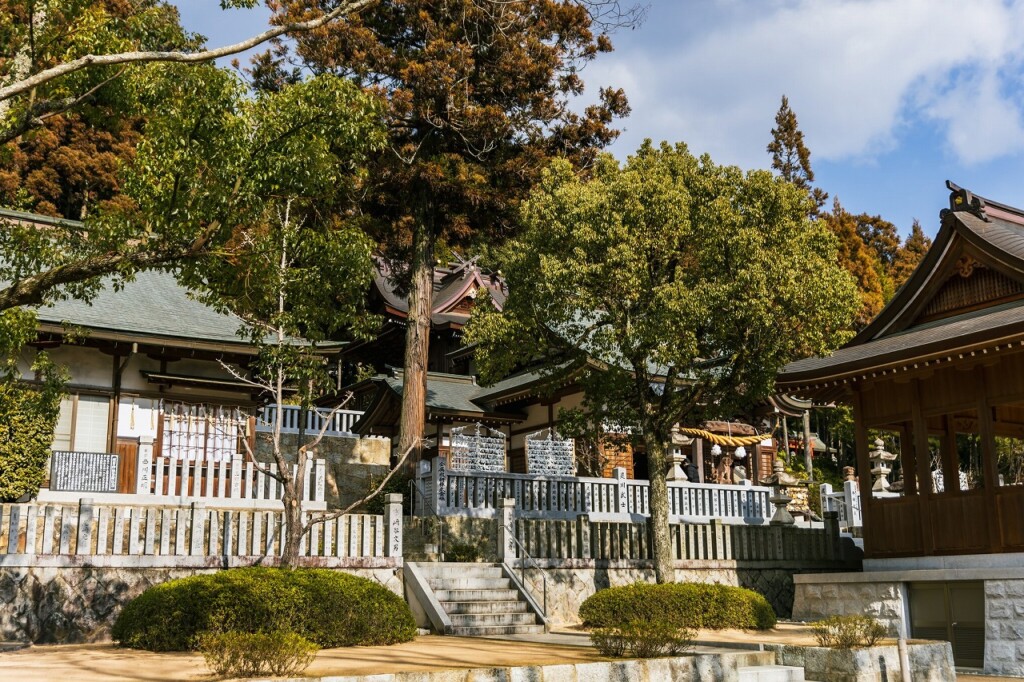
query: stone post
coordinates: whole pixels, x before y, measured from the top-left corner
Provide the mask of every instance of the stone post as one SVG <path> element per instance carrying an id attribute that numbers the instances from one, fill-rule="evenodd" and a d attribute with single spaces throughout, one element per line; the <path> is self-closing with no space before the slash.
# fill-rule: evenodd
<path id="1" fill-rule="evenodd" d="M 401 558 L 403 554 L 403 514 L 402 505 L 403 495 L 399 493 L 389 493 L 386 497 L 386 504 L 384 512 L 385 537 L 385 555 L 389 557 Z"/>
<path id="2" fill-rule="evenodd" d="M 190 549 L 189 553 L 193 556 L 201 555 L 204 551 L 203 544 L 205 533 L 205 526 L 206 514 L 205 503 L 199 502 L 194 502 L 191 506 L 192 510 L 191 521 Z"/>
<path id="3" fill-rule="evenodd" d="M 837 511 L 823 511 L 823 523 L 826 536 L 826 551 L 827 555 L 830 560 L 837 560 L 841 559 L 840 552 L 840 544 L 839 515 Z"/>
<path id="4" fill-rule="evenodd" d="M 591 549 L 590 534 L 591 528 L 589 515 L 585 514 L 577 516 L 577 534 L 580 550 L 580 559 L 591 559 Z"/>
<path id="5" fill-rule="evenodd" d="M 241 498 L 241 483 L 243 467 L 242 458 L 238 456 L 234 456 L 231 461 L 230 482 L 230 499 L 237 499 Z M 247 485 L 252 486 L 251 482 L 247 481 Z"/>
<path id="6" fill-rule="evenodd" d="M 446 469 L 443 458 L 439 457 L 433 459 L 433 464 L 431 472 L 432 482 L 433 498 L 430 502 L 432 508 L 435 514 L 439 516 L 443 516 L 446 509 L 447 478 Z"/>
<path id="7" fill-rule="evenodd" d="M 616 488 L 616 496 L 617 504 L 616 509 L 617 513 L 624 515 L 629 514 L 628 503 L 628 493 L 626 483 L 626 470 L 622 467 L 615 467 L 613 470 L 613 476 L 615 480 Z"/>
<path id="8" fill-rule="evenodd" d="M 834 502 L 831 496 L 833 493 L 833 489 L 831 485 L 827 483 L 821 483 L 819 489 L 820 507 L 823 513 L 834 510 L 833 508 Z"/>
<path id="9" fill-rule="evenodd" d="M 78 518 L 77 540 L 75 553 L 80 555 L 91 554 L 92 525 L 94 510 L 93 506 L 95 501 L 91 498 L 82 498 L 80 502 Z M 36 520 L 34 514 L 29 514 L 28 524 L 35 524 Z M 26 547 L 26 553 L 34 553 L 34 547 Z"/>
<path id="10" fill-rule="evenodd" d="M 510 563 L 516 559 L 516 547 L 514 537 L 515 529 L 514 522 L 515 498 L 503 498 L 501 506 L 501 514 L 499 518 L 498 538 L 499 540 L 499 552 L 503 562 Z"/>
<path id="11" fill-rule="evenodd" d="M 139 440 L 139 444 L 137 453 L 135 491 L 136 494 L 150 494 L 152 487 L 153 444 L 153 437 L 149 436 L 141 436 Z"/>
<path id="12" fill-rule="evenodd" d="M 845 480 L 843 485 L 844 497 L 844 503 L 846 508 L 847 518 L 847 523 L 850 528 L 863 526 L 861 508 L 859 483 L 855 479 L 851 480 Z"/>
<path id="13" fill-rule="evenodd" d="M 316 459 L 314 462 L 314 501 L 322 503 L 325 499 L 326 475 L 326 459 Z"/>

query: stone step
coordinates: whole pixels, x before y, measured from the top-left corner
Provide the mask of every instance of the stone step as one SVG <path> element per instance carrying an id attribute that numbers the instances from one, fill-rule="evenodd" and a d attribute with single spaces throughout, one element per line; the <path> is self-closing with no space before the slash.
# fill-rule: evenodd
<path id="1" fill-rule="evenodd" d="M 458 614 L 450 615 L 451 622 L 454 627 L 487 627 L 504 626 L 535 625 L 537 621 L 534 613 L 499 613 L 495 614 Z"/>
<path id="2" fill-rule="evenodd" d="M 453 634 L 459 636 L 484 636 L 505 635 L 528 634 L 544 634 L 544 627 L 541 625 L 515 625 L 513 626 L 468 627 L 453 627 Z"/>
<path id="3" fill-rule="evenodd" d="M 437 565 L 419 564 L 421 572 L 426 579 L 500 579 L 504 577 L 504 573 L 501 567 L 489 565 L 457 564 L 459 565 Z"/>
<path id="4" fill-rule="evenodd" d="M 441 603 L 456 602 L 471 602 L 510 601 L 519 599 L 519 594 L 517 590 L 513 589 L 440 589 L 434 588 L 435 597 Z"/>
<path id="5" fill-rule="evenodd" d="M 442 601 L 440 602 L 444 610 L 449 614 L 479 614 L 502 613 L 529 613 L 529 605 L 524 601 L 508 600 L 484 601 L 480 601 L 448 602 Z"/>
<path id="6" fill-rule="evenodd" d="M 513 588 L 510 580 L 506 578 L 429 578 L 428 582 L 431 588 L 436 591 L 441 590 L 505 590 Z"/>
<path id="7" fill-rule="evenodd" d="M 764 665 L 760 666 L 741 667 L 738 670 L 738 682 L 805 682 L 804 671 L 802 667 L 775 665 Z"/>

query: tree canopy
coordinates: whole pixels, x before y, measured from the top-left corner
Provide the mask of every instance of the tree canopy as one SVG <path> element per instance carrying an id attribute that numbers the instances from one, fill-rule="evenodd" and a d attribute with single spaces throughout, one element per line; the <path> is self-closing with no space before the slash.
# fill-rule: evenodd
<path id="1" fill-rule="evenodd" d="M 297 37 L 295 53 L 315 73 L 330 72 L 349 78 L 384 97 L 389 149 L 373 162 L 372 182 L 362 203 L 370 230 L 399 275 L 397 285 L 409 295 L 400 451 L 422 441 L 434 264 L 439 244 L 460 247 L 500 242 L 515 230 L 514 208 L 552 156 L 563 156 L 584 167 L 617 134 L 610 123 L 629 110 L 621 90 L 601 89 L 598 102 L 579 114 L 570 107 L 570 100 L 583 92 L 582 66 L 612 47 L 607 37 L 596 33 L 591 8 L 605 3 L 568 0 L 481 2 L 475 0 L 380 0 L 369 13 Z M 319 4 L 304 0 L 278 0 L 274 4 L 279 22 L 298 21 L 319 10 Z M 254 66 L 254 81 L 275 87 L 288 77 L 274 65 L 281 55 L 267 55 Z"/>
<path id="2" fill-rule="evenodd" d="M 736 414 L 773 390 L 777 369 L 796 357 L 824 353 L 838 345 L 857 305 L 852 279 L 836 263 L 836 240 L 823 224 L 807 219 L 811 203 L 806 192 L 767 171 L 745 171 L 691 155 L 684 145 L 654 147 L 648 142 L 623 165 L 605 156 L 595 166 L 592 180 L 579 179 L 567 162 L 555 162 L 521 209 L 523 232 L 501 253 L 510 293 L 502 313 L 478 305 L 467 331 L 467 343 L 477 343 L 477 360 L 484 381 L 495 381 L 519 365 L 538 362 L 550 369 L 563 366 L 566 358 L 596 360 L 604 369 L 591 374 L 602 390 L 587 393 L 604 405 L 609 422 L 635 427 L 645 443 L 652 483 L 651 502 L 659 580 L 671 580 L 665 451 L 673 423 L 693 424 L 706 417 Z"/>

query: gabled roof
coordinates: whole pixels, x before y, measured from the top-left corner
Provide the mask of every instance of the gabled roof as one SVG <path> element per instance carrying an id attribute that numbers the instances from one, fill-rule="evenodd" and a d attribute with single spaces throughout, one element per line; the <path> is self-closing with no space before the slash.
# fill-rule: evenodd
<path id="1" fill-rule="evenodd" d="M 468 322 L 470 315 L 469 304 L 475 299 L 478 290 L 483 288 L 488 291 L 492 304 L 500 310 L 506 299 L 505 284 L 498 274 L 486 271 L 476 264 L 476 259 L 470 259 L 435 268 L 433 283 L 433 302 L 431 315 L 432 323 L 440 327 L 448 326 L 460 328 Z M 374 278 L 374 286 L 384 304 L 387 312 L 402 319 L 408 315 L 408 301 L 406 296 L 399 291 L 395 281 L 395 274 L 386 261 L 378 258 Z"/>
<path id="2" fill-rule="evenodd" d="M 1024 210 L 989 201 L 949 182 L 951 208 L 941 211 L 941 226 L 930 250 L 905 284 L 875 318 L 848 344 L 827 357 L 808 358 L 787 365 L 778 377 L 779 388 L 821 396 L 821 389 L 811 387 L 897 367 L 904 368 L 939 357 L 951 358 L 1024 338 Z"/>

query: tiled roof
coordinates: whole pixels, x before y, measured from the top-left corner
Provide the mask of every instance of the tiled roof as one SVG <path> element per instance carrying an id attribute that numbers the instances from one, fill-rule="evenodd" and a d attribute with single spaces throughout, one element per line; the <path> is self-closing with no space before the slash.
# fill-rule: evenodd
<path id="1" fill-rule="evenodd" d="M 64 300 L 38 310 L 38 318 L 41 323 L 60 324 L 65 322 L 92 330 L 170 339 L 193 340 L 249 346 L 248 342 L 238 335 L 241 324 L 238 318 L 222 313 L 190 297 L 187 289 L 179 285 L 171 273 L 156 271 L 141 272 L 120 290 L 115 290 L 108 279 L 91 303 L 75 300 Z"/>

